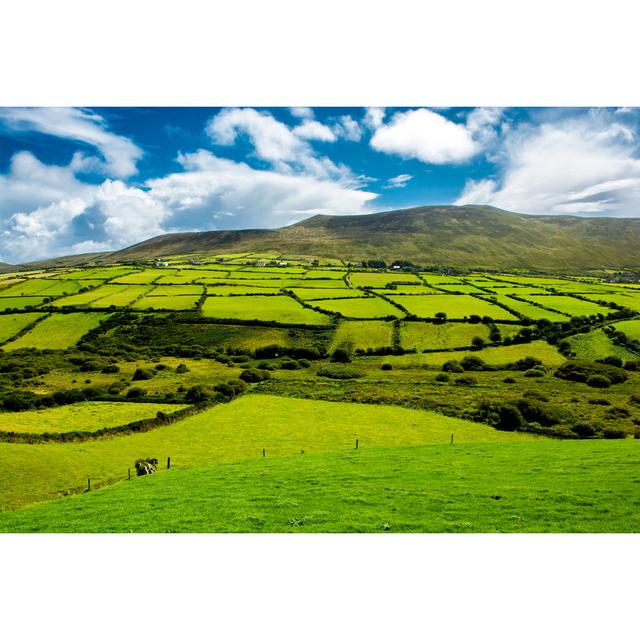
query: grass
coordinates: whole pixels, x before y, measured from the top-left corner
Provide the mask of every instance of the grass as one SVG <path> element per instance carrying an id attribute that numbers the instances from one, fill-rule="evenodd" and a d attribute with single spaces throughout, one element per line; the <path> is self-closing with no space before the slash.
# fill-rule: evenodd
<path id="1" fill-rule="evenodd" d="M 640 320 L 630 320 L 626 321 L 623 321 L 615 324 L 615 329 L 620 331 L 626 334 L 629 339 L 636 340 L 640 340 Z"/>
<path id="2" fill-rule="evenodd" d="M 331 320 L 329 316 L 317 312 L 306 308 L 289 296 L 278 295 L 276 296 L 265 296 L 207 297 L 202 308 L 202 316 L 226 319 L 252 320 L 263 321 L 272 321 L 284 323 L 318 325 L 329 324 Z"/>
<path id="3" fill-rule="evenodd" d="M 0 311 L 11 309 L 24 309 L 29 306 L 38 306 L 43 303 L 45 298 L 41 297 L 28 297 L 0 297 Z"/>
<path id="4" fill-rule="evenodd" d="M 406 322 L 401 324 L 400 331 L 400 346 L 405 349 L 415 349 L 420 352 L 426 349 L 446 349 L 471 346 L 473 338 L 478 336 L 488 342 L 489 330 L 485 324 L 452 323 L 438 324 L 419 322 Z"/>
<path id="5" fill-rule="evenodd" d="M 13 297 L 22 296 L 38 296 L 53 297 L 77 292 L 83 285 L 77 282 L 65 280 L 61 280 L 37 278 L 34 278 L 0 290 L 0 295 Z"/>
<path id="6" fill-rule="evenodd" d="M 575 357 L 579 359 L 594 360 L 604 358 L 610 356 L 618 356 L 624 361 L 636 358 L 636 356 L 622 346 L 615 345 L 603 331 L 602 329 L 597 329 L 585 334 L 579 334 L 569 337 L 568 340 L 571 346 L 571 351 L 575 353 Z"/>
<path id="7" fill-rule="evenodd" d="M 414 282 L 419 285 L 420 281 L 416 274 L 402 272 L 394 273 L 355 272 L 349 276 L 350 283 L 355 287 L 383 287 L 387 284 L 397 282 Z"/>
<path id="8" fill-rule="evenodd" d="M 199 295 L 177 295 L 173 296 L 165 295 L 153 296 L 147 295 L 131 305 L 131 309 L 146 309 L 169 310 L 191 310 L 195 308 L 201 296 Z"/>
<path id="9" fill-rule="evenodd" d="M 399 356 L 386 356 L 383 361 L 402 366 L 421 366 L 425 364 L 439 366 L 448 360 L 459 360 L 468 355 L 478 356 L 488 364 L 499 366 L 509 364 L 528 356 L 536 357 L 546 364 L 551 365 L 558 365 L 564 363 L 566 359 L 552 346 L 541 340 L 533 342 L 506 346 L 492 347 L 487 347 L 481 350 L 458 351 L 452 352 L 439 352 L 424 354 L 410 354 Z"/>
<path id="10" fill-rule="evenodd" d="M 261 457 L 264 447 L 269 457 L 299 454 L 301 450 L 309 452 L 349 451 L 354 445 L 356 437 L 364 448 L 409 446 L 449 442 L 452 432 L 457 442 L 514 442 L 536 439 L 530 435 L 496 431 L 491 427 L 430 412 L 387 406 L 377 406 L 296 399 L 262 395 L 249 395 L 170 425 L 144 433 L 110 439 L 78 443 L 28 444 L 0 443 L 0 509 L 15 508 L 86 487 L 87 478 L 91 477 L 94 486 L 126 477 L 127 471 L 139 457 L 155 457 L 162 461 L 170 456 L 175 467 L 197 467 L 205 464 Z"/>
<path id="11" fill-rule="evenodd" d="M 45 409 L 19 412 L 0 412 L 0 431 L 22 433 L 62 433 L 76 431 L 96 431 L 103 428 L 111 428 L 142 419 L 155 417 L 157 412 L 161 411 L 170 414 L 188 405 L 174 404 L 121 402 L 104 402 L 85 402 Z"/>
<path id="12" fill-rule="evenodd" d="M 491 304 L 487 301 L 466 295 L 442 294 L 421 296 L 402 296 L 388 295 L 389 299 L 396 301 L 406 308 L 410 313 L 422 318 L 434 318 L 436 313 L 443 312 L 450 318 L 462 319 L 471 315 L 488 316 L 496 320 L 515 320 L 515 316 L 501 308 Z"/>
<path id="13" fill-rule="evenodd" d="M 25 348 L 50 349 L 66 349 L 73 346 L 89 331 L 99 326 L 102 321 L 110 315 L 103 313 L 85 313 L 79 312 L 66 314 L 60 313 L 54 313 L 37 324 L 28 332 L 3 347 L 7 351 Z"/>
<path id="14" fill-rule="evenodd" d="M 613 293 L 611 294 L 605 294 L 585 295 L 585 297 L 595 302 L 603 301 L 616 303 L 635 312 L 640 313 L 640 295 L 631 293 Z"/>
<path id="15" fill-rule="evenodd" d="M 637 441 L 623 441 L 539 442 L 535 443 L 447 445 L 384 449 L 362 449 L 329 454 L 299 455 L 168 471 L 119 483 L 115 486 L 0 515 L 1 532 L 436 532 L 637 532 L 640 526 Z"/>
<path id="16" fill-rule="evenodd" d="M 345 344 L 349 345 L 352 350 L 372 348 L 373 349 L 392 346 L 393 331 L 393 323 L 382 321 L 356 321 L 346 320 L 340 322 L 336 330 L 330 347 L 330 351 Z"/>
<path id="17" fill-rule="evenodd" d="M 556 311 L 574 316 L 587 316 L 600 313 L 606 315 L 609 313 L 609 309 L 601 306 L 593 302 L 583 300 L 567 296 L 546 295 L 542 297 L 531 295 L 524 295 L 523 298 L 533 302 L 537 302 Z"/>
<path id="18" fill-rule="evenodd" d="M 377 297 L 365 297 L 367 298 L 344 299 L 318 300 L 314 300 L 312 304 L 328 311 L 341 313 L 344 317 L 357 318 L 378 318 L 391 316 L 398 317 L 405 315 L 400 310 L 381 298 Z"/>
<path id="19" fill-rule="evenodd" d="M 303 300 L 320 300 L 332 298 L 359 298 L 365 296 L 365 293 L 360 290 L 350 289 L 331 289 L 309 288 L 296 288 L 292 290 L 296 296 Z"/>
<path id="20" fill-rule="evenodd" d="M 112 306 L 121 307 L 126 307 L 138 298 L 151 291 L 150 285 L 105 285 L 101 288 L 107 295 L 89 303 L 89 307 L 97 307 L 99 308 Z"/>
<path id="21" fill-rule="evenodd" d="M 201 296 L 203 292 L 203 285 L 193 285 L 187 284 L 185 285 L 160 285 L 154 288 L 147 296 L 181 296 L 186 295 L 197 296 Z"/>
<path id="22" fill-rule="evenodd" d="M 6 315 L 0 315 L 0 343 L 8 340 L 35 321 L 42 317 L 45 313 L 26 313 Z"/>
<path id="23" fill-rule="evenodd" d="M 527 302 L 520 301 L 501 294 L 495 294 L 490 297 L 495 297 L 498 302 L 505 305 L 513 311 L 531 319 L 536 320 L 544 318 L 554 322 L 563 322 L 567 320 L 567 317 L 554 311 L 541 308 Z M 544 305 L 546 297 L 537 296 L 534 301 Z M 520 295 L 518 292 L 516 295 Z"/>

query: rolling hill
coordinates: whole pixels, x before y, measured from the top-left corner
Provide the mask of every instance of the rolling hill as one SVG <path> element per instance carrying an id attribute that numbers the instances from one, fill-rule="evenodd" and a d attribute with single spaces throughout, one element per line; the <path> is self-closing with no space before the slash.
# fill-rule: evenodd
<path id="1" fill-rule="evenodd" d="M 528 268 L 559 270 L 607 267 L 637 267 L 640 263 L 640 218 L 613 218 L 516 214 L 487 206 L 431 206 L 363 215 L 317 215 L 290 226 L 276 229 L 228 230 L 165 234 L 118 251 L 93 257 L 98 262 L 130 261 L 170 255 L 251 251 L 273 251 L 289 255 L 317 255 L 355 261 L 366 259 L 403 259 L 426 265 L 430 264 L 491 269 Z"/>

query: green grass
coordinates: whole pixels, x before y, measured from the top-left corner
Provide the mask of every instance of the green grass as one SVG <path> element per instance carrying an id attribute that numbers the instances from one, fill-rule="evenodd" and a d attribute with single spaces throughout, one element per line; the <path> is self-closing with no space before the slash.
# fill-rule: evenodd
<path id="1" fill-rule="evenodd" d="M 443 294 L 436 294 L 423 296 L 400 296 L 388 295 L 389 299 L 396 301 L 404 307 L 411 313 L 419 317 L 434 318 L 436 313 L 443 312 L 450 318 L 462 319 L 471 315 L 488 316 L 496 320 L 513 320 L 517 318 L 503 309 L 484 300 L 465 295 Z"/>
<path id="2" fill-rule="evenodd" d="M 10 287 L 0 289 L 0 295 L 12 297 L 25 296 L 36 296 L 53 297 L 77 292 L 84 285 L 73 281 L 37 278 L 33 278 Z"/>
<path id="3" fill-rule="evenodd" d="M 620 331 L 624 333 L 629 338 L 633 340 L 640 340 L 640 320 L 629 320 L 617 323 L 614 325 L 615 329 Z"/>
<path id="4" fill-rule="evenodd" d="M 281 287 L 249 287 L 241 285 L 229 285 L 223 284 L 221 285 L 209 285 L 207 288 L 207 295 L 212 296 L 234 296 L 252 294 L 276 294 L 281 291 Z M 218 281 L 222 283 L 226 281 Z"/>
<path id="5" fill-rule="evenodd" d="M 402 282 L 411 282 L 420 283 L 419 279 L 415 274 L 402 272 L 392 273 L 360 272 L 354 272 L 349 277 L 351 284 L 355 287 L 384 287 L 387 283 Z"/>
<path id="6" fill-rule="evenodd" d="M 505 305 L 512 310 L 534 320 L 545 318 L 553 322 L 562 322 L 567 321 L 568 317 L 559 313 L 538 307 L 527 302 L 520 301 L 501 294 L 495 294 L 490 297 L 495 297 L 498 302 Z M 547 297 L 537 296 L 534 301 L 544 305 L 544 301 Z M 516 295 L 520 295 L 518 292 Z"/>
<path id="7" fill-rule="evenodd" d="M 558 365 L 567 361 L 555 348 L 544 341 L 539 340 L 534 342 L 514 345 L 494 347 L 487 347 L 481 350 L 458 351 L 452 352 L 438 352 L 423 354 L 408 354 L 400 356 L 385 356 L 384 361 L 400 366 L 421 366 L 425 364 L 439 366 L 448 360 L 459 360 L 468 355 L 478 356 L 488 364 L 495 365 L 502 365 L 509 364 L 525 357 L 530 356 L 538 358 L 548 365 Z"/>
<path id="8" fill-rule="evenodd" d="M 330 351 L 345 344 L 349 345 L 352 350 L 372 348 L 373 349 L 392 346 L 393 329 L 393 322 L 377 321 L 357 321 L 343 320 L 339 324 L 336 330 L 330 347 Z"/>
<path id="9" fill-rule="evenodd" d="M 624 307 L 632 310 L 635 312 L 640 313 L 640 294 L 636 294 L 629 292 L 623 293 L 602 294 L 588 295 L 583 296 L 595 302 L 603 301 L 608 302 L 614 302 Z"/>
<path id="10" fill-rule="evenodd" d="M 624 441 L 540 442 L 536 443 L 447 445 L 406 448 L 352 450 L 339 453 L 296 455 L 168 471 L 119 483 L 111 487 L 0 515 L 1 532 L 424 532 L 637 532 L 640 527 L 637 441 Z"/>
<path id="11" fill-rule="evenodd" d="M 404 315 L 400 310 L 381 298 L 377 297 L 368 297 L 364 298 L 344 299 L 318 300 L 314 300 L 311 304 L 329 311 L 341 313 L 343 316 L 353 318 L 378 318 L 390 316 L 399 317 Z"/>
<path id="12" fill-rule="evenodd" d="M 0 342 L 4 342 L 12 337 L 44 315 L 44 313 L 26 313 L 6 315 L 0 315 Z"/>
<path id="13" fill-rule="evenodd" d="M 154 296 L 147 295 L 130 306 L 133 309 L 146 309 L 169 310 L 191 310 L 195 308 L 201 296 L 199 295 L 178 295 L 172 296 L 168 295 Z"/>
<path id="14" fill-rule="evenodd" d="M 606 316 L 609 312 L 609 309 L 592 302 L 579 299 L 568 296 L 546 295 L 543 297 L 530 295 L 521 296 L 530 301 L 539 303 L 554 310 L 573 316 L 588 316 L 594 314 L 602 313 Z"/>
<path id="15" fill-rule="evenodd" d="M 571 346 L 571 351 L 575 353 L 575 357 L 579 359 L 594 360 L 604 358 L 610 356 L 618 356 L 624 361 L 636 358 L 636 356 L 622 346 L 615 345 L 600 328 L 585 334 L 579 334 L 569 337 L 568 340 Z"/>
<path id="16" fill-rule="evenodd" d="M 91 477 L 94 486 L 126 477 L 127 471 L 139 457 L 154 457 L 164 461 L 170 456 L 175 467 L 197 467 L 205 464 L 261 457 L 264 447 L 269 457 L 292 455 L 304 450 L 308 452 L 348 451 L 357 437 L 365 448 L 409 446 L 449 442 L 452 432 L 457 442 L 513 442 L 537 439 L 530 435 L 496 431 L 491 427 L 430 412 L 387 406 L 375 406 L 307 400 L 248 394 L 227 405 L 221 405 L 171 425 L 140 434 L 82 443 L 20 444 L 0 443 L 0 509 L 14 508 L 56 496 L 64 492 L 76 492 L 86 486 L 87 477 Z"/>
<path id="17" fill-rule="evenodd" d="M 474 337 L 479 337 L 488 342 L 489 330 L 485 324 L 453 323 L 438 324 L 419 322 L 406 322 L 401 324 L 400 331 L 400 346 L 405 349 L 415 349 L 420 352 L 426 349 L 447 349 L 461 347 L 470 347 Z"/>
<path id="18" fill-rule="evenodd" d="M 204 289 L 202 285 L 195 285 L 188 284 L 184 285 L 160 285 L 154 288 L 147 296 L 181 296 L 186 295 L 197 296 L 201 296 Z"/>
<path id="19" fill-rule="evenodd" d="M 41 297 L 28 297 L 0 297 L 0 311 L 11 309 L 23 309 L 29 306 L 38 306 L 42 304 L 45 298 Z"/>
<path id="20" fill-rule="evenodd" d="M 100 402 L 85 402 L 45 409 L 19 412 L 0 412 L 0 431 L 22 433 L 62 433 L 76 431 L 95 431 L 105 428 L 111 428 L 147 418 L 155 417 L 159 410 L 170 414 L 188 405 L 152 403 L 114 402 Z"/>
<path id="21" fill-rule="evenodd" d="M 226 319 L 272 321 L 284 323 L 318 325 L 329 324 L 331 320 L 329 316 L 313 311 L 302 306 L 291 297 L 282 295 L 276 296 L 265 296 L 207 297 L 202 308 L 202 316 Z"/>
<path id="22" fill-rule="evenodd" d="M 127 306 L 141 296 L 153 289 L 148 285 L 105 285 L 100 288 L 108 294 L 103 297 L 88 304 L 91 307 L 95 307 L 99 308 L 112 306 L 121 307 Z"/>
<path id="23" fill-rule="evenodd" d="M 99 325 L 110 314 L 100 313 L 85 313 L 79 312 L 66 314 L 60 313 L 54 313 L 37 324 L 30 331 L 4 346 L 3 349 L 9 351 L 24 348 L 51 349 L 66 349 L 75 345 L 82 336 Z"/>
<path id="24" fill-rule="evenodd" d="M 332 298 L 359 298 L 365 296 L 364 291 L 353 289 L 334 289 L 306 288 L 294 288 L 292 290 L 296 296 L 303 300 L 320 300 Z"/>

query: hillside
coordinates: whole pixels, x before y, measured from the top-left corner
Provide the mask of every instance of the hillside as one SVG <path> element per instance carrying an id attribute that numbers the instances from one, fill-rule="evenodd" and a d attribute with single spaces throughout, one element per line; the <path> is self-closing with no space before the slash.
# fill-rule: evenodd
<path id="1" fill-rule="evenodd" d="M 113 253 L 87 254 L 30 263 L 29 267 L 71 265 L 89 261 L 102 264 L 174 255 L 274 251 L 280 254 L 321 256 L 356 261 L 368 259 L 404 259 L 426 265 L 432 264 L 485 269 L 533 268 L 551 270 L 589 269 L 603 267 L 637 267 L 640 263 L 640 218 L 589 218 L 573 216 L 536 216 L 513 213 L 486 206 L 430 206 L 364 215 L 318 215 L 287 227 L 275 229 L 225 230 L 200 232 L 174 233 L 158 236 Z"/>

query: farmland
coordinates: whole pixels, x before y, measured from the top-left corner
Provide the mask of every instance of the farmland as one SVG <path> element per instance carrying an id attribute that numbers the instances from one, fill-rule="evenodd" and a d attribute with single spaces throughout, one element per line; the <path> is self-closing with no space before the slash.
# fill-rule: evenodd
<path id="1" fill-rule="evenodd" d="M 0 531 L 637 531 L 638 521 L 624 495 L 632 492 L 635 435 L 640 433 L 640 336 L 636 287 L 602 278 L 519 273 L 423 271 L 412 267 L 362 267 L 335 259 L 247 252 L 230 255 L 168 255 L 164 261 L 45 269 L 8 274 L 0 284 Z M 127 478 L 138 457 L 160 459 L 159 473 L 149 478 Z M 155 519 L 145 517 L 152 496 L 162 496 Z M 609 477 L 609 494 L 594 490 Z M 597 516 L 605 507 L 611 511 L 605 521 Z"/>

